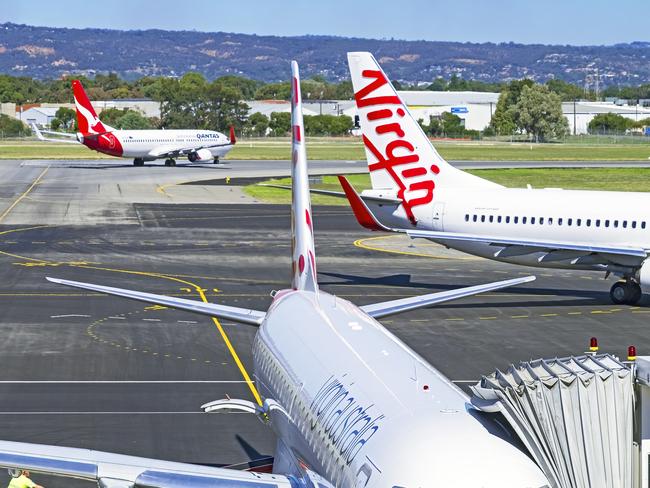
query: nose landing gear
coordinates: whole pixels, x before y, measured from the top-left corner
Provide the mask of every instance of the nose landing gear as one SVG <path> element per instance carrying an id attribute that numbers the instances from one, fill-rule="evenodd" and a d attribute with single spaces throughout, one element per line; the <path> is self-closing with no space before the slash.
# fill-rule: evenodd
<path id="1" fill-rule="evenodd" d="M 165 161 L 165 166 L 174 166 L 176 165 L 176 161 L 174 159 L 170 158 Z"/>
<path id="2" fill-rule="evenodd" d="M 134 166 L 144 166 L 144 159 L 140 158 L 135 158 L 133 162 Z"/>
<path id="3" fill-rule="evenodd" d="M 633 305 L 639 302 L 642 296 L 642 291 L 639 284 L 631 279 L 619 281 L 612 286 L 610 292 L 610 296 L 613 303 L 618 304 L 624 304 Z"/>

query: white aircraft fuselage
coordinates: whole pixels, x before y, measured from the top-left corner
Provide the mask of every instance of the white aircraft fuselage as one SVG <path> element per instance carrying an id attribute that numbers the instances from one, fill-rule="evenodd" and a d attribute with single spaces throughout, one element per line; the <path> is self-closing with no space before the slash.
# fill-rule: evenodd
<path id="1" fill-rule="evenodd" d="M 204 160 L 224 157 L 233 147 L 225 134 L 214 131 L 203 130 L 115 130 L 91 139 L 79 134 L 77 139 L 91 149 L 120 157 L 148 160 L 154 160 L 167 152 L 173 153 L 179 147 L 183 147 L 186 153 L 191 153 L 192 149 L 208 151 Z M 206 144 L 222 144 L 219 146 L 205 148 Z"/>
<path id="2" fill-rule="evenodd" d="M 413 210 L 418 223 L 411 228 L 453 233 L 472 234 L 488 237 L 560 241 L 580 243 L 596 246 L 626 246 L 650 249 L 650 194 L 638 192 L 616 192 L 549 189 L 477 188 L 444 188 L 435 190 L 436 200 Z M 521 255 L 503 256 L 495 255 L 499 249 L 489 243 L 445 240 L 441 238 L 435 240 L 455 249 L 475 255 L 500 261 L 529 266 L 568 269 L 603 270 L 602 264 L 585 262 L 571 263 L 574 257 L 569 250 L 556 261 L 539 260 L 547 252 L 542 250 Z M 403 226 L 407 219 L 402 208 L 373 205 L 373 210 L 383 223 L 389 226 Z"/>
<path id="3" fill-rule="evenodd" d="M 337 487 L 402 487 L 473 486 L 501 488 L 543 487 L 547 482 L 541 471 L 529 457 L 504 439 L 509 434 L 494 422 L 483 418 L 462 391 L 379 323 L 350 302 L 326 293 L 285 290 L 277 294 L 256 336 L 253 349 L 256 383 L 263 397 L 275 399 L 283 408 L 271 410 L 271 425 L 286 451 L 279 446 L 276 452 L 275 471 L 288 472 L 280 453 L 289 452 L 302 464 L 319 473 Z M 486 473 L 479 480 L 475 473 Z M 504 468 L 494 472 L 496 465 Z"/>

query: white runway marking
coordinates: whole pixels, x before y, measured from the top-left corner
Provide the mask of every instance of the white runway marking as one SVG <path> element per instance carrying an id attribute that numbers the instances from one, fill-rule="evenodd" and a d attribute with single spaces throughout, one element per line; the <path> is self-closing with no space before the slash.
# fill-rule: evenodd
<path id="1" fill-rule="evenodd" d="M 53 315 L 49 317 L 52 318 L 63 318 L 78 317 L 87 318 L 91 317 L 91 315 L 79 314 L 66 314 L 62 315 Z"/>
<path id="2" fill-rule="evenodd" d="M 148 318 L 144 318 L 141 320 L 145 321 L 160 322 L 161 320 L 162 319 Z"/>
<path id="3" fill-rule="evenodd" d="M 127 319 L 125 317 L 117 316 L 110 316 L 108 318 L 110 319 L 125 320 Z"/>

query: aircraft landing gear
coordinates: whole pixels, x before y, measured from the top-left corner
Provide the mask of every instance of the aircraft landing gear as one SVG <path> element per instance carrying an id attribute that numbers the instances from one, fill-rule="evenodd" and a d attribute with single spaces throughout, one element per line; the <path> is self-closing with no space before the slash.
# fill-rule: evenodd
<path id="1" fill-rule="evenodd" d="M 610 296 L 613 303 L 618 304 L 624 304 L 633 305 L 639 302 L 642 296 L 642 291 L 640 285 L 631 279 L 615 282 L 610 291 Z"/>
<path id="2" fill-rule="evenodd" d="M 144 159 L 140 158 L 135 158 L 133 162 L 134 166 L 144 166 Z"/>
<path id="3" fill-rule="evenodd" d="M 219 164 L 220 162 L 219 157 L 214 157 L 213 162 L 213 164 Z"/>
<path id="4" fill-rule="evenodd" d="M 165 161 L 165 166 L 174 166 L 176 165 L 176 161 L 174 159 L 170 158 Z"/>

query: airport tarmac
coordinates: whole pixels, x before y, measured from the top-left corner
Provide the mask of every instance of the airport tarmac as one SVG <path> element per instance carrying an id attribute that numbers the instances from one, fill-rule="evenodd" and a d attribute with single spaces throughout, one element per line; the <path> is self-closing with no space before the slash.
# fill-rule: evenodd
<path id="1" fill-rule="evenodd" d="M 50 276 L 200 299 L 200 289 L 210 301 L 265 310 L 271 301 L 269 293 L 289 285 L 290 217 L 287 205 L 213 204 L 169 200 L 141 198 L 137 191 L 116 199 L 92 196 L 90 189 L 99 185 L 173 185 L 176 168 L 70 169 L 16 164 L 0 163 L 0 319 L 2 367 L 0 371 L 0 429 L 2 439 L 83 447 L 195 463 L 238 464 L 273 453 L 275 441 L 269 429 L 249 414 L 201 414 L 200 404 L 227 396 L 254 399 L 255 385 L 246 381 L 252 373 L 251 346 L 255 328 L 64 287 L 44 281 Z M 314 207 L 314 215 L 320 287 L 359 305 L 531 274 L 539 279 L 526 285 L 388 318 L 381 323 L 465 390 L 483 375 L 516 361 L 583 353 L 591 336 L 598 336 L 603 351 L 623 356 L 629 343 L 642 355 L 649 339 L 647 298 L 637 307 L 611 305 L 608 292 L 612 282 L 590 272 L 522 268 L 451 252 L 427 241 L 409 241 L 400 236 L 371 233 L 359 228 L 347 207 Z M 64 201 L 71 207 L 93 207 L 82 219 L 62 218 Z M 208 179 L 222 169 L 186 169 Z M 211 185 L 212 197 L 229 191 L 227 186 Z M 313 167 L 314 173 L 340 169 Z"/>

